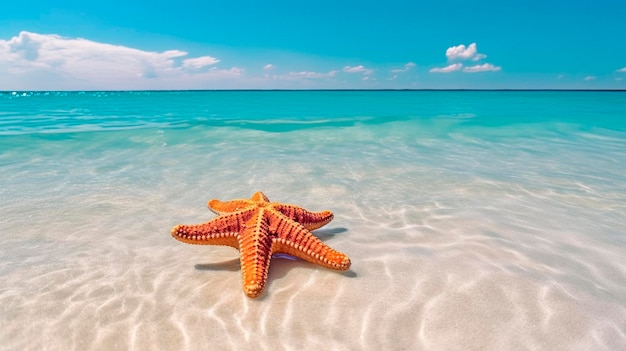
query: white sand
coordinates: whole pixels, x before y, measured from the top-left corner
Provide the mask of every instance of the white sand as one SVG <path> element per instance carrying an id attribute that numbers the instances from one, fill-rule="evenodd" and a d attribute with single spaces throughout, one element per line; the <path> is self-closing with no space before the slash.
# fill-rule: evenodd
<path id="1" fill-rule="evenodd" d="M 432 148 L 423 140 L 422 148 L 352 145 L 352 150 L 310 151 L 316 162 L 298 157 L 298 147 L 285 154 L 270 149 L 257 151 L 256 158 L 247 158 L 238 144 L 239 159 L 216 146 L 213 153 L 182 146 L 137 155 L 122 149 L 103 153 L 100 157 L 33 160 L 31 164 L 5 166 L 9 186 L 2 191 L 0 227 L 0 350 L 187 350 L 210 349 L 264 350 L 460 350 L 626 350 L 626 240 L 624 235 L 626 212 L 623 177 L 602 165 L 571 176 L 567 160 L 553 168 L 546 167 L 546 156 L 507 150 L 458 149 Z M 242 292 L 237 250 L 230 248 L 185 245 L 170 238 L 169 230 L 176 223 L 200 223 L 214 217 L 205 206 L 209 198 L 249 197 L 255 190 L 263 190 L 271 200 L 292 202 L 312 210 L 331 209 L 337 217 L 316 234 L 332 247 L 349 255 L 353 263 L 349 272 L 337 272 L 281 257 L 273 260 L 268 284 L 261 298 L 251 300 Z M 595 162 L 591 156 L 581 162 Z"/>

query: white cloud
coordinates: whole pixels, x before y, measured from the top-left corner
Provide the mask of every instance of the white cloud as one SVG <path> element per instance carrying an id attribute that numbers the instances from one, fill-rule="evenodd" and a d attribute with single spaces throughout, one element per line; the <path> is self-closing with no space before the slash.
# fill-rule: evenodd
<path id="1" fill-rule="evenodd" d="M 412 68 L 416 66 L 416 64 L 412 62 L 408 62 L 408 63 L 404 65 L 402 69 L 394 69 L 389 72 L 393 73 L 403 73 L 408 71 Z"/>
<path id="2" fill-rule="evenodd" d="M 273 64 L 266 64 L 267 65 L 263 66 L 263 69 L 266 70 L 270 70 L 274 68 Z"/>
<path id="3" fill-rule="evenodd" d="M 446 51 L 446 56 L 450 61 L 455 60 L 467 60 L 478 61 L 486 58 L 487 55 L 477 52 L 477 47 L 476 43 L 472 43 L 466 47 L 463 43 L 459 45 L 450 47 Z"/>
<path id="4" fill-rule="evenodd" d="M 329 78 L 335 76 L 335 75 L 337 71 L 332 70 L 326 73 L 316 72 L 311 71 L 289 72 L 289 74 L 285 76 L 282 76 L 282 78 L 293 79 L 305 78 L 306 79 L 312 79 Z"/>
<path id="5" fill-rule="evenodd" d="M 213 67 L 207 72 L 209 76 L 213 77 L 228 78 L 234 78 L 239 77 L 244 74 L 245 70 L 243 68 L 233 67 L 229 69 L 218 69 L 217 67 Z"/>
<path id="6" fill-rule="evenodd" d="M 593 76 L 589 75 L 591 76 L 587 76 L 583 79 L 586 81 L 595 80 L 596 78 L 597 77 Z"/>
<path id="7" fill-rule="evenodd" d="M 373 70 L 369 69 L 368 69 L 362 65 L 357 65 L 359 66 L 345 66 L 343 69 L 344 72 L 351 73 L 362 73 L 366 75 L 369 75 L 373 73 Z"/>
<path id="8" fill-rule="evenodd" d="M 626 73 L 626 67 L 623 68 L 619 69 L 618 68 L 617 72 Z"/>
<path id="9" fill-rule="evenodd" d="M 201 57 L 194 58 L 188 59 L 186 59 L 182 61 L 184 67 L 190 68 L 193 69 L 199 69 L 219 62 L 221 61 L 217 59 L 210 56 L 203 56 Z"/>
<path id="10" fill-rule="evenodd" d="M 446 50 L 446 56 L 449 61 L 470 60 L 475 62 L 486 58 L 487 55 L 477 52 L 477 47 L 476 43 L 470 43 L 467 47 L 463 44 L 450 47 Z M 462 63 L 457 62 L 444 67 L 431 69 L 429 72 L 434 73 L 447 73 L 457 71 L 462 69 L 463 72 L 470 73 L 492 71 L 498 71 L 502 68 L 489 63 L 479 64 L 464 67 Z"/>
<path id="11" fill-rule="evenodd" d="M 473 43 L 466 47 L 463 43 L 457 46 L 449 47 L 446 51 L 446 55 L 449 60 L 461 59 L 464 60 L 470 59 L 477 54 L 477 50 L 476 43 Z"/>
<path id="12" fill-rule="evenodd" d="M 455 63 L 441 68 L 433 68 L 429 70 L 429 72 L 434 73 L 447 73 L 456 71 L 460 70 L 463 66 L 463 64 L 459 63 Z"/>
<path id="13" fill-rule="evenodd" d="M 146 51 L 130 47 L 97 42 L 81 38 L 68 38 L 52 34 L 40 34 L 23 31 L 8 40 L 0 40 L 0 89 L 23 89 L 28 90 L 43 89 L 156 89 L 201 88 L 206 86 L 207 81 L 236 78 L 242 75 L 243 70 L 236 67 L 225 69 L 212 68 L 208 70 L 201 70 L 220 61 L 212 56 L 185 58 L 188 54 L 179 50 L 171 50 L 160 52 Z"/>
<path id="14" fill-rule="evenodd" d="M 472 61 L 478 61 L 487 57 L 487 55 L 479 53 L 477 53 L 472 59 Z"/>
<path id="15" fill-rule="evenodd" d="M 500 71 L 501 67 L 497 66 L 493 66 L 495 65 L 488 63 L 487 63 L 480 65 L 476 65 L 463 68 L 463 72 L 472 73 L 478 72 L 493 71 Z"/>

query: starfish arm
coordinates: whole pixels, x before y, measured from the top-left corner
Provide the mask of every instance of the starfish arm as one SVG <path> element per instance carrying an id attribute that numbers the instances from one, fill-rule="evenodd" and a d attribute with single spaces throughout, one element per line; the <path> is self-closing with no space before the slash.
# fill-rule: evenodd
<path id="1" fill-rule="evenodd" d="M 272 240 L 268 228 L 268 224 L 264 217 L 264 210 L 260 210 L 245 223 L 245 227 L 242 232 L 239 239 L 240 259 L 243 282 L 243 289 L 246 295 L 250 297 L 256 297 L 260 295 L 264 288 L 267 280 L 272 250 Z"/>
<path id="2" fill-rule="evenodd" d="M 312 233 L 299 223 L 290 220 L 284 216 L 272 216 L 270 223 L 270 231 L 279 235 L 273 238 L 273 253 L 285 253 L 328 268 L 338 270 L 348 270 L 351 264 L 349 259 L 346 255 L 331 248 L 316 237 Z"/>
<path id="3" fill-rule="evenodd" d="M 219 216 L 203 224 L 189 225 L 180 224 L 174 227 L 171 232 L 172 236 L 178 240 L 189 244 L 208 245 L 224 245 L 239 248 L 237 238 L 238 234 L 242 229 L 241 225 L 250 214 L 242 211 L 236 213 Z"/>
<path id="4" fill-rule="evenodd" d="M 273 207 L 284 215 L 304 226 L 307 230 L 311 231 L 319 228 L 330 222 L 334 216 L 332 212 L 327 210 L 319 212 L 312 212 L 296 205 L 275 203 Z"/>
<path id="5" fill-rule="evenodd" d="M 250 199 L 252 201 L 259 203 L 259 202 L 264 203 L 268 203 L 269 201 L 269 200 L 266 195 L 262 192 L 260 191 L 255 192 Z"/>
<path id="6" fill-rule="evenodd" d="M 208 202 L 208 206 L 210 210 L 219 215 L 236 212 L 245 208 L 253 204 L 249 200 L 245 200 L 241 199 L 224 202 L 216 199 L 213 199 Z"/>

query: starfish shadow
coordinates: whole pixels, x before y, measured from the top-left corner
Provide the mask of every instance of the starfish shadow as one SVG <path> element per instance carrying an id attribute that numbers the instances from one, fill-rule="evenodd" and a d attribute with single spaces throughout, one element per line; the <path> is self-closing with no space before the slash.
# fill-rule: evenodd
<path id="1" fill-rule="evenodd" d="M 236 271 L 240 270 L 240 258 L 236 258 L 221 262 L 197 264 L 193 267 L 198 270 L 209 271 L 220 271 L 224 270 L 231 271 Z"/>
<path id="2" fill-rule="evenodd" d="M 312 232 L 315 236 L 322 240 L 326 239 L 331 238 L 337 234 L 342 233 L 347 231 L 347 229 L 345 228 L 329 228 L 325 229 L 318 229 Z"/>

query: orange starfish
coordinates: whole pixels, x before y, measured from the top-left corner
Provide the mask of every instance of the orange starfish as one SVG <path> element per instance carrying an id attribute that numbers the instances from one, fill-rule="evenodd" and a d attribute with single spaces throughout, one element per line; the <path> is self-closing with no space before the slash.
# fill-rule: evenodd
<path id="1" fill-rule="evenodd" d="M 334 218 L 331 211 L 312 212 L 294 205 L 272 202 L 261 192 L 257 192 L 249 199 L 240 199 L 224 202 L 215 199 L 208 202 L 208 207 L 219 216 L 203 224 L 193 225 L 176 225 L 171 232 L 173 238 L 186 243 L 204 245 L 225 245 L 239 249 L 244 291 L 249 297 L 257 297 L 263 291 L 267 278 L 271 255 L 277 253 L 285 253 L 328 268 L 339 270 L 348 270 L 351 263 L 347 256 L 327 246 L 310 232 L 325 225 Z"/>

